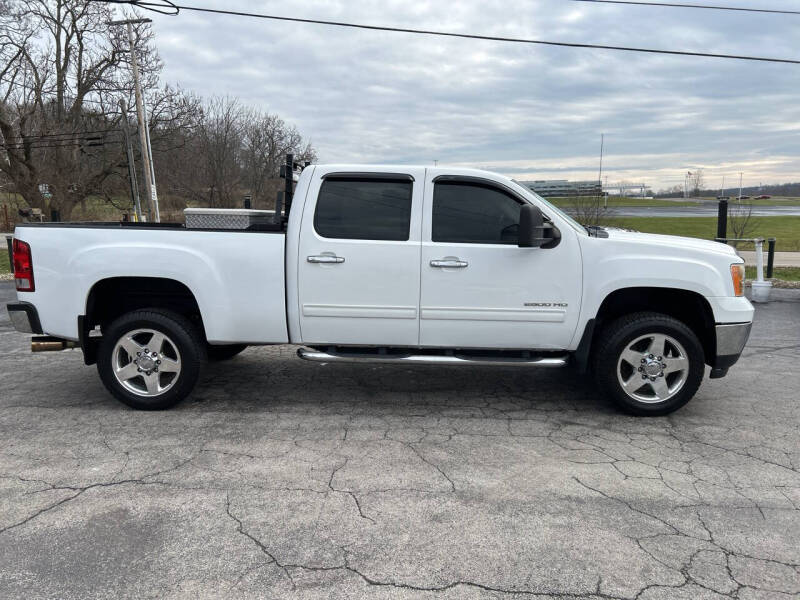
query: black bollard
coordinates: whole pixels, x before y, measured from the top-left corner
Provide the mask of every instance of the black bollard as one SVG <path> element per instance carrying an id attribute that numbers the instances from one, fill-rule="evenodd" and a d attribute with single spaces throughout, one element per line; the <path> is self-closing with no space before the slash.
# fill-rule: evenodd
<path id="1" fill-rule="evenodd" d="M 768 238 L 768 260 L 767 265 L 766 278 L 769 279 L 773 277 L 774 258 L 776 241 L 775 238 Z"/>
<path id="2" fill-rule="evenodd" d="M 728 205 L 728 201 L 724 199 L 719 201 L 718 208 L 717 238 L 717 240 L 726 243 L 727 233 Z"/>

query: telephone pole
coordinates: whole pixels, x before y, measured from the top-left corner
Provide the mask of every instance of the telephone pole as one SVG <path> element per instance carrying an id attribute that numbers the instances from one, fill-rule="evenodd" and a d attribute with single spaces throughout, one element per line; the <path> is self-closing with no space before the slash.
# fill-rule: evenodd
<path id="1" fill-rule="evenodd" d="M 608 198 L 603 192 L 602 184 L 603 172 L 603 163 L 604 141 L 604 133 L 601 133 L 601 145 L 600 149 L 599 172 L 598 179 L 600 186 L 600 190 L 601 194 L 604 198 L 604 208 L 607 208 L 607 202 Z"/>
<path id="2" fill-rule="evenodd" d="M 160 221 L 159 209 L 151 154 L 147 116 L 145 110 L 138 65 L 138 61 L 135 50 L 135 42 L 132 24 L 147 23 L 152 22 L 151 19 L 126 19 L 128 20 L 112 21 L 108 25 L 126 25 L 131 58 L 131 65 L 134 81 L 134 87 L 138 120 L 140 142 L 145 188 L 148 199 L 149 213 L 149 219 L 156 222 Z"/>
<path id="3" fill-rule="evenodd" d="M 125 140 L 127 160 L 132 199 L 134 203 L 136 222 L 142 222 L 142 214 L 138 189 L 132 143 L 131 142 L 127 118 L 127 104 L 124 99 L 120 99 L 120 106 L 122 114 L 122 119 L 121 121 Z"/>
<path id="4" fill-rule="evenodd" d="M 739 173 L 740 177 L 739 194 L 738 198 L 739 204 L 741 204 L 742 198 L 742 183 L 743 173 L 741 172 Z"/>

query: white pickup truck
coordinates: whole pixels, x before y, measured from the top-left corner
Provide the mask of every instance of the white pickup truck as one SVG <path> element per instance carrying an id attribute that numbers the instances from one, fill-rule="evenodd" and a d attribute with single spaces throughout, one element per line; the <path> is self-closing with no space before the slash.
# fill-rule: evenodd
<path id="1" fill-rule="evenodd" d="M 754 308 L 744 296 L 744 262 L 726 245 L 711 241 L 584 227 L 527 188 L 499 174 L 467 169 L 396 166 L 310 165 L 295 179 L 293 209 L 272 222 L 241 229 L 196 229 L 184 224 L 24 224 L 15 229 L 14 258 L 18 301 L 7 306 L 17 330 L 48 336 L 33 339 L 33 350 L 81 347 L 86 364 L 96 363 L 102 381 L 116 398 L 138 409 L 163 409 L 178 403 L 193 390 L 205 360 L 230 358 L 249 345 L 300 344 L 299 358 L 326 363 L 362 361 L 435 365 L 487 365 L 524 368 L 575 365 L 580 374 L 593 372 L 600 389 L 624 409 L 638 415 L 662 415 L 679 408 L 695 395 L 708 364 L 711 378 L 722 377 L 738 359 L 749 336 Z"/>

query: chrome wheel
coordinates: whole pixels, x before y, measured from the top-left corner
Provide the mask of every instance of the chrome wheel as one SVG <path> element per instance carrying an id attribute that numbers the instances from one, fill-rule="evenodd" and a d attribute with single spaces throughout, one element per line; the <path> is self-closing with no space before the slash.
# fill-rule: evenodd
<path id="1" fill-rule="evenodd" d="M 127 333 L 118 340 L 112 352 L 112 371 L 120 385 L 136 395 L 151 397 L 161 395 L 173 387 L 179 378 L 181 370 L 181 357 L 176 345 L 167 335 L 152 329 L 137 329 Z"/>
<path id="2" fill-rule="evenodd" d="M 624 392 L 631 398 L 639 402 L 650 404 L 666 401 L 678 394 L 688 379 L 690 366 L 686 351 L 678 341 L 669 335 L 654 333 L 638 337 L 626 345 L 617 362 L 617 377 Z"/>

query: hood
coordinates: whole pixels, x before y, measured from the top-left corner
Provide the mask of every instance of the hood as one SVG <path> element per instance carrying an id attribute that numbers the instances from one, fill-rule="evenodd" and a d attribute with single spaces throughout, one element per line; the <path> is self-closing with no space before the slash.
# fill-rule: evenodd
<path id="1" fill-rule="evenodd" d="M 668 235 L 644 233 L 612 228 L 606 228 L 609 239 L 623 241 L 677 248 L 695 251 L 708 252 L 730 256 L 738 256 L 735 250 L 731 246 L 719 242 L 701 239 Z"/>

